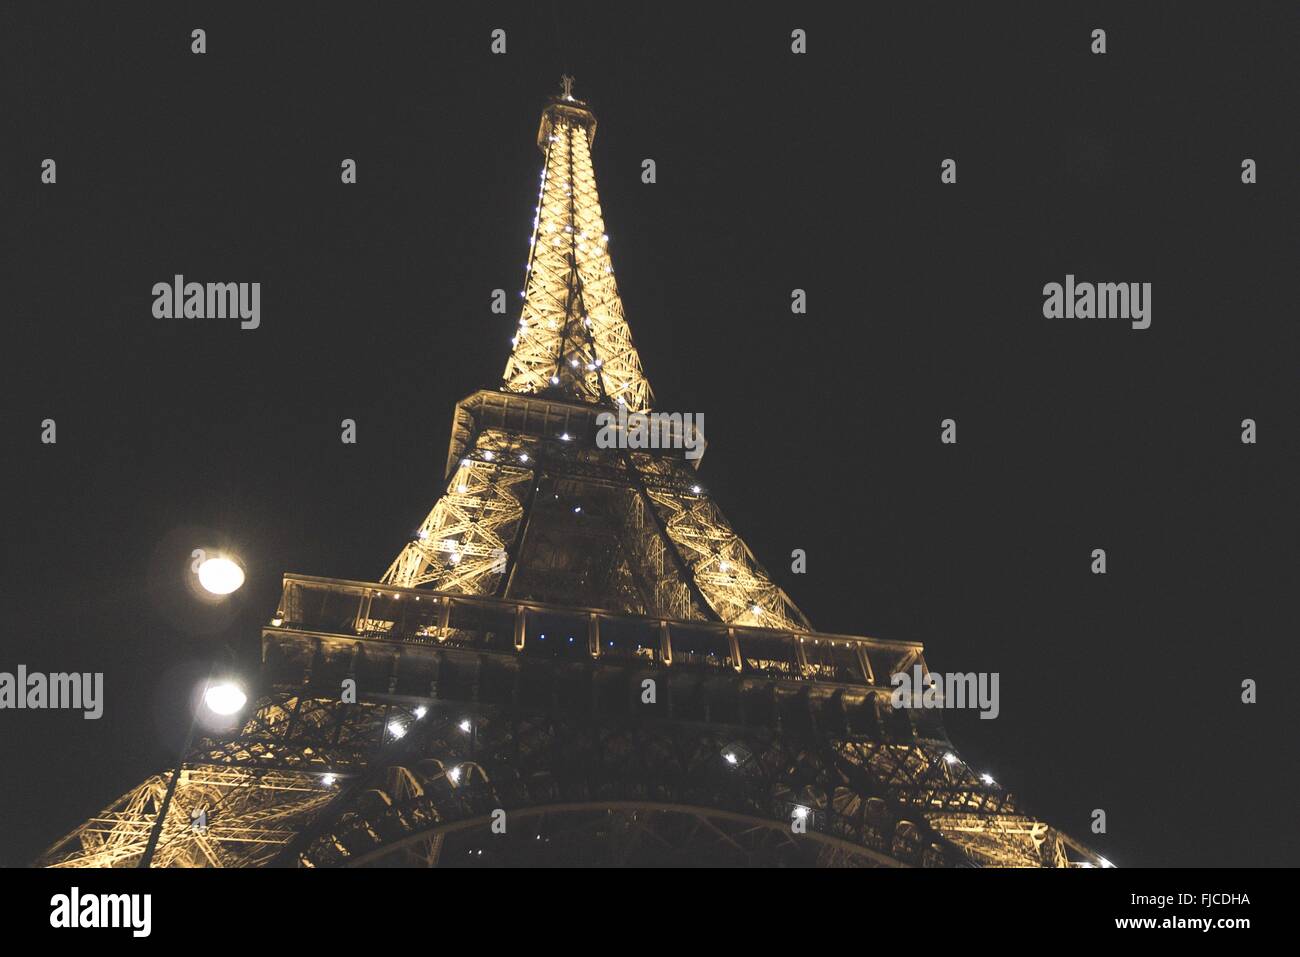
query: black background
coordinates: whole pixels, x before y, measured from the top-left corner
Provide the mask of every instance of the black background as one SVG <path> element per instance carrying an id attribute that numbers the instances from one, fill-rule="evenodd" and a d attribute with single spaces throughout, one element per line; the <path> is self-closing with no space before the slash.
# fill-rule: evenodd
<path id="1" fill-rule="evenodd" d="M 820 629 L 925 641 L 934 669 L 1001 673 L 1001 718 L 954 714 L 949 730 L 964 756 L 1119 865 L 1281 865 L 1295 854 L 1294 601 L 1297 561 L 1296 251 L 1300 16 L 1293 5 L 1096 4 L 941 7 L 550 4 L 411 7 L 38 7 L 0 10 L 4 503 L 2 671 L 105 671 L 107 705 L 99 722 L 59 712 L 0 712 L 0 864 L 17 865 L 172 759 L 196 667 L 225 646 L 255 669 L 258 629 L 274 608 L 283 571 L 375 580 L 436 498 L 454 401 L 500 379 L 517 316 L 489 313 L 491 289 L 520 289 L 541 160 L 533 141 L 541 106 L 567 69 L 599 118 L 594 161 L 623 303 L 661 408 L 705 413 L 710 444 L 701 473 L 739 532 Z M 1153 283 L 1153 324 L 1042 318 L 1042 287 L 1065 278 Z M 193 281 L 261 281 L 263 322 L 153 319 L 151 286 L 178 273 Z M 251 577 L 230 603 L 204 606 L 186 588 L 192 547 L 234 547 Z M 939 184 L 942 158 L 958 159 L 958 185 Z M 943 417 L 958 420 L 958 446 L 938 442 Z M 1088 834 L 1091 809 L 1107 810 L 1109 834 Z M 1259 445 L 1240 444 L 1242 418 L 1259 421 Z M 809 54 L 790 54 L 791 28 L 808 30 Z M 508 30 L 508 54 L 489 55 L 492 28 Z M 808 574 L 789 574 L 790 549 L 807 550 Z M 339 183 L 342 158 L 358 160 L 358 185 Z M 1108 54 L 1089 54 L 1092 28 L 1108 30 Z M 791 289 L 808 290 L 808 315 L 790 314 Z M 1240 183 L 1242 158 L 1259 162 L 1259 185 Z M 358 445 L 339 442 L 341 418 L 358 421 Z M 58 185 L 39 183 L 43 158 L 58 160 Z M 1109 574 L 1089 573 L 1094 547 L 1108 550 Z M 1260 704 L 1239 702 L 1245 677 L 1259 681 Z M 207 55 L 190 54 L 192 28 L 207 29 Z M 57 420 L 58 445 L 38 441 L 45 417 Z M 658 184 L 639 181 L 645 157 L 657 160 Z"/>

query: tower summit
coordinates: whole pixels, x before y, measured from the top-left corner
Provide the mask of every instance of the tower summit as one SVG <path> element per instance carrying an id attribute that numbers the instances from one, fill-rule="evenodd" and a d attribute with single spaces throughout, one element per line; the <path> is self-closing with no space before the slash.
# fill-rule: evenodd
<path id="1" fill-rule="evenodd" d="M 584 102 L 572 96 L 572 77 L 563 77 L 563 93 L 552 97 L 542 114 L 536 140 L 544 158 L 530 244 L 519 324 L 504 375 L 503 389 L 511 392 L 546 395 L 608 405 L 623 404 L 630 411 L 646 410 L 653 400 L 619 299 L 592 163 L 591 149 L 597 120 Z"/>
<path id="2" fill-rule="evenodd" d="M 537 142 L 544 157 L 519 326 L 501 387 L 476 391 L 455 405 L 446 467 L 432 509 L 377 583 L 285 574 L 279 606 L 262 631 L 261 696 L 232 734 L 208 733 L 186 754 L 175 780 L 156 774 L 54 844 L 39 863 L 57 867 L 136 866 L 156 824 L 160 834 L 151 866 L 625 865 L 1105 866 L 1101 858 L 1026 812 L 1012 795 L 959 758 L 926 694 L 895 699 L 893 676 L 929 673 L 920 643 L 816 632 L 732 528 L 682 449 L 608 447 L 597 439 L 600 418 L 649 410 L 652 398 L 619 301 L 590 156 L 597 120 L 566 79 L 542 113 Z"/>

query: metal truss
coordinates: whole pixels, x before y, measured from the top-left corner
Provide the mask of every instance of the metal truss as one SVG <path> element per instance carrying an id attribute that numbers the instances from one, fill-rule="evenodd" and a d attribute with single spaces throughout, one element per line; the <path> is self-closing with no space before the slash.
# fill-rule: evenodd
<path id="1" fill-rule="evenodd" d="M 939 739 L 892 740 L 885 732 L 847 737 L 816 728 L 750 727 L 626 716 L 596 723 L 579 714 L 490 708 L 440 700 L 422 708 L 391 702 L 344 703 L 285 691 L 262 702 L 256 715 L 234 740 L 203 742 L 187 759 L 155 861 L 156 866 L 460 866 L 480 864 L 606 864 L 890 866 L 1098 866 L 1100 859 L 1018 808 L 1011 796 L 980 782 Z M 167 782 L 153 777 L 54 845 L 38 863 L 59 867 L 134 866 L 140 859 Z M 504 811 L 505 835 L 492 830 L 493 813 Z M 205 810 L 206 828 L 195 828 L 190 811 Z"/>
<path id="2" fill-rule="evenodd" d="M 533 512 L 545 513 L 555 483 L 565 483 L 565 503 L 584 502 L 588 529 L 599 502 L 620 546 L 611 560 L 627 581 L 613 593 L 584 602 L 680 620 L 706 618 L 761 627 L 809 629 L 809 621 L 767 573 L 681 459 L 595 448 L 573 436 L 563 442 L 490 428 L 478 433 L 450 476 L 446 491 L 380 580 L 401 587 L 428 587 L 453 593 L 533 596 L 523 586 L 528 574 L 539 574 L 525 549 Z M 642 601 L 632 602 L 625 596 L 640 588 Z M 548 494 L 531 495 L 548 481 Z"/>
<path id="3" fill-rule="evenodd" d="M 627 856 L 626 843 L 610 845 L 611 816 L 628 822 L 639 819 L 660 846 L 665 832 L 686 822 L 707 840 L 667 841 L 678 863 L 711 864 L 764 857 L 757 848 L 785 848 L 789 861 L 816 862 L 830 848 L 839 859 L 884 866 L 984 863 L 969 857 L 930 826 L 922 809 L 887 803 L 827 765 L 822 752 L 834 754 L 833 742 L 815 748 L 797 735 L 658 722 L 607 723 L 598 728 L 545 715 L 473 715 L 473 736 L 460 730 L 465 718 L 455 711 L 423 718 L 424 742 L 407 747 L 400 765 L 389 765 L 367 780 L 367 800 L 349 803 L 337 818 L 322 817 L 313 833 L 295 849 L 299 866 L 375 865 L 404 860 L 407 849 L 433 838 L 463 835 L 454 845 L 488 850 L 494 863 L 596 861 Z M 489 819 L 496 809 L 505 811 L 507 827 L 558 846 L 534 848 L 527 842 L 495 842 Z M 589 838 L 585 844 L 573 826 L 554 823 L 576 819 Z M 448 855 L 445 842 L 441 862 L 470 863 Z M 806 823 L 802 834 L 791 825 L 800 814 Z"/>
<path id="4" fill-rule="evenodd" d="M 470 594 L 493 594 L 505 569 L 507 551 L 523 513 L 523 501 L 536 469 L 527 465 L 531 443 L 499 431 L 482 432 L 472 450 L 452 472 L 446 489 L 420 527 L 415 538 L 407 544 L 382 577 L 383 582 L 406 587 L 431 586 L 440 590 Z"/>
<path id="5" fill-rule="evenodd" d="M 320 784 L 320 776 L 289 772 L 257 773 L 237 768 L 187 764 L 183 769 L 154 857 L 154 867 L 251 867 L 268 863 L 318 811 L 328 804 L 333 795 Z M 167 785 L 167 777 L 155 775 L 53 845 L 37 864 L 50 867 L 137 867 L 159 811 Z"/>
<path id="6" fill-rule="evenodd" d="M 345 712 L 336 702 L 280 694 L 260 703 L 253 717 L 232 740 L 204 740 L 187 755 L 154 858 L 154 867 L 250 867 L 268 864 L 337 794 L 337 777 L 361 770 L 384 738 L 384 719 L 390 708 L 359 705 Z M 52 845 L 37 863 L 48 867 L 133 867 L 139 864 L 160 809 L 170 773 L 150 778 Z"/>
<path id="7" fill-rule="evenodd" d="M 429 864 L 802 863 L 884 866 L 1080 866 L 1097 862 L 1045 824 L 1021 813 L 1008 796 L 979 782 L 969 771 L 953 772 L 939 754 L 951 747 L 945 742 L 844 741 L 833 736 L 652 721 L 607 722 L 599 726 L 537 714 L 472 714 L 455 710 L 423 718 L 422 739 L 410 741 L 400 760 L 367 779 L 366 800 L 348 803 L 336 818 L 326 813 L 281 863 L 315 866 L 408 864 L 412 846 L 428 857 L 431 841 L 442 851 Z M 490 829 L 492 812 L 505 811 L 507 841 Z M 796 817 L 805 822 L 802 834 L 791 825 Z M 469 719 L 473 734 L 461 730 Z"/>
<path id="8" fill-rule="evenodd" d="M 784 629 L 810 629 L 808 620 L 783 590 L 775 583 L 727 521 L 717 504 L 693 479 L 682 461 L 636 453 L 632 458 L 641 476 L 655 479 L 646 492 L 663 516 L 667 535 L 678 550 L 703 596 L 720 620 L 732 623 Z"/>
<path id="9" fill-rule="evenodd" d="M 554 98 L 543 114 L 537 142 L 545 156 L 527 270 L 523 307 L 513 350 L 504 372 L 504 388 L 511 392 L 556 394 L 591 401 L 605 400 L 637 412 L 650 407 L 653 397 L 634 346 L 617 289 L 591 159 L 591 145 L 597 122 L 582 102 L 567 96 Z"/>

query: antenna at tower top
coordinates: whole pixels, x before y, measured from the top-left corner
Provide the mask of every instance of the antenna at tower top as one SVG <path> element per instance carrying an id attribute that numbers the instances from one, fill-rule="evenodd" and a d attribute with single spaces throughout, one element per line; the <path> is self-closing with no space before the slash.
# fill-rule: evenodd
<path id="1" fill-rule="evenodd" d="M 565 74 L 561 76 L 562 92 L 563 97 L 567 100 L 573 100 L 572 91 L 574 80 L 572 76 Z"/>

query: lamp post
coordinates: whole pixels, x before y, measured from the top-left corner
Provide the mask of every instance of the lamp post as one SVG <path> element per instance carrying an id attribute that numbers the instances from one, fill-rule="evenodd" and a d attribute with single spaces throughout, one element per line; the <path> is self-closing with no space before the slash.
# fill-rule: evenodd
<path id="1" fill-rule="evenodd" d="M 188 731 L 169 782 L 156 820 L 151 830 L 146 848 L 138 866 L 150 869 L 170 805 L 183 769 L 183 763 L 192 745 L 195 730 L 201 710 L 205 708 L 221 718 L 228 718 L 238 713 L 247 702 L 247 695 L 238 683 L 229 679 L 213 682 L 211 671 L 205 682 L 200 700 L 192 712 Z"/>
<path id="2" fill-rule="evenodd" d="M 213 677 L 217 667 L 214 661 L 205 680 L 199 700 L 192 709 L 187 733 L 162 801 L 157 818 L 151 829 L 145 850 L 138 865 L 141 869 L 151 867 L 167 814 L 183 769 L 183 763 L 191 748 L 200 713 L 204 708 L 220 718 L 227 718 L 239 712 L 247 701 L 246 693 L 237 682 L 228 679 L 214 682 Z M 238 590 L 245 582 L 245 572 L 239 561 L 223 553 L 209 554 L 205 548 L 198 548 L 191 553 L 195 560 L 191 567 L 202 589 L 218 599 L 222 599 Z"/>

